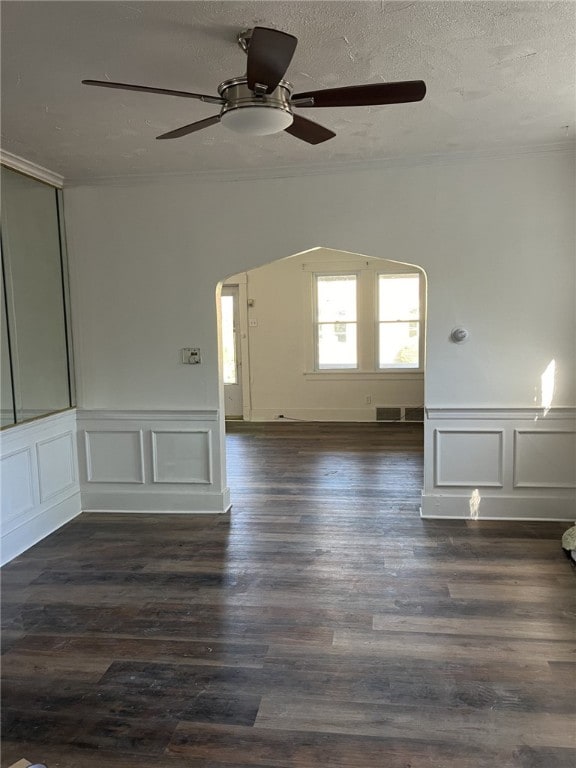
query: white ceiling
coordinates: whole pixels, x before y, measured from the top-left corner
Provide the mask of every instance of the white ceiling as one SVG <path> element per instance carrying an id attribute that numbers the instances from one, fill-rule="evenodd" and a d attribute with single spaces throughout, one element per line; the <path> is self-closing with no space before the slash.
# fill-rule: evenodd
<path id="1" fill-rule="evenodd" d="M 2 148 L 71 178 L 181 173 L 234 172 L 356 163 L 470 152 L 508 152 L 574 143 L 575 114 L 576 3 L 572 2 L 383 2 L 344 1 L 180 2 L 31 2 L 19 0 L 2 3 Z M 218 107 L 200 102 L 157 95 L 92 88 L 80 85 L 83 78 L 104 79 L 212 94 L 222 80 L 244 73 L 245 56 L 235 42 L 238 31 L 255 25 L 270 26 L 297 36 L 300 42 L 287 75 L 296 92 L 352 84 L 424 79 L 429 93 L 422 103 L 365 108 L 303 109 L 299 113 L 336 131 L 337 137 L 320 146 L 310 146 L 284 133 L 262 137 L 239 136 L 218 125 L 175 141 L 155 141 L 158 134 L 217 113 Z"/>

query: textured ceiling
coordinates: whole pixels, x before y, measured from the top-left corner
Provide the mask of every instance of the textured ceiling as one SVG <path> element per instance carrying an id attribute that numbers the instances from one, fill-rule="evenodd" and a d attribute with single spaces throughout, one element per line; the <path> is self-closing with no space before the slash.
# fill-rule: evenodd
<path id="1" fill-rule="evenodd" d="M 72 178 L 292 168 L 483 151 L 498 152 L 573 143 L 575 114 L 576 5 L 572 2 L 364 2 L 356 0 L 349 2 L 43 2 L 2 2 L 2 148 Z M 91 88 L 81 85 L 82 78 L 105 79 L 213 94 L 221 81 L 244 73 L 245 56 L 235 42 L 238 31 L 257 24 L 276 28 L 298 36 L 299 44 L 287 76 L 298 91 L 362 83 L 424 79 L 429 92 L 422 103 L 365 108 L 307 109 L 299 113 L 336 131 L 337 137 L 315 148 L 284 133 L 262 137 L 238 136 L 219 125 L 175 141 L 156 142 L 155 135 L 216 113 L 219 108 L 200 102 L 156 95 Z"/>

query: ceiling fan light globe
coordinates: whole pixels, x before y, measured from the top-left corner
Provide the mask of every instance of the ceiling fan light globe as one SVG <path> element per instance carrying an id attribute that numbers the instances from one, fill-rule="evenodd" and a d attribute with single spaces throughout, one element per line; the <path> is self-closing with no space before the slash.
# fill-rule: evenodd
<path id="1" fill-rule="evenodd" d="M 293 123 L 293 115 L 288 110 L 267 106 L 251 105 L 224 111 L 221 117 L 221 124 L 237 133 L 252 135 L 267 135 L 282 132 Z"/>

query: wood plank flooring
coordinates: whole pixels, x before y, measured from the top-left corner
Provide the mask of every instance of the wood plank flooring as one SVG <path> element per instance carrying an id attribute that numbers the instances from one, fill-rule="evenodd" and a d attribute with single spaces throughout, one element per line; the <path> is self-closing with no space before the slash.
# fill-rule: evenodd
<path id="1" fill-rule="evenodd" d="M 576 765 L 574 714 L 576 679 L 575 571 L 559 547 L 566 524 L 420 520 L 418 511 L 422 476 L 422 432 L 418 425 L 231 424 L 227 438 L 229 478 L 234 506 L 231 515 L 83 515 L 3 568 L 3 768 L 22 757 L 58 768 L 572 768 Z"/>

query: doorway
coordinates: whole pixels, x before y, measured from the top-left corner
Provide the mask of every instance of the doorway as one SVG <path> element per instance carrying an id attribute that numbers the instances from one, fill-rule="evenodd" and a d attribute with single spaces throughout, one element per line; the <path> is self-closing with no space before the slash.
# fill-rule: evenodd
<path id="1" fill-rule="evenodd" d="M 239 285 L 228 285 L 222 287 L 220 302 L 221 306 L 222 364 L 224 391 L 225 415 L 226 419 L 240 419 L 243 415 L 243 398 L 241 368 L 242 364 L 242 354 L 240 338 Z"/>

